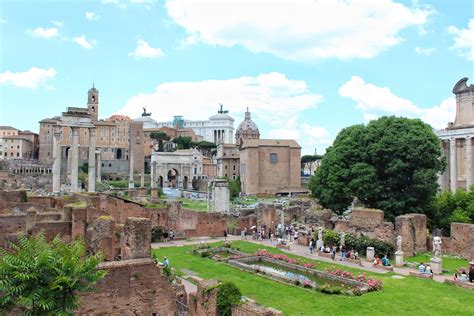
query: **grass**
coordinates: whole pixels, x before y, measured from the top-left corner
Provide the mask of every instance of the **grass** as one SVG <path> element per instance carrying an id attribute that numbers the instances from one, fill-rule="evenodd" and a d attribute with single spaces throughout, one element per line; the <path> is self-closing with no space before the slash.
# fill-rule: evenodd
<path id="1" fill-rule="evenodd" d="M 447 270 L 450 271 L 443 274 L 453 274 L 457 269 L 462 268 L 469 268 L 469 262 L 467 259 L 457 258 L 450 256 L 442 256 L 442 266 L 443 270 Z M 432 253 L 423 253 L 413 257 L 405 258 L 404 259 L 405 262 L 429 263 L 432 257 Z"/>
<path id="2" fill-rule="evenodd" d="M 182 198 L 177 199 L 182 202 L 182 207 L 185 208 L 201 212 L 207 212 L 208 208 L 207 203 L 207 201 L 194 200 L 183 198 Z"/>
<path id="3" fill-rule="evenodd" d="M 80 208 L 84 208 L 86 207 L 86 203 L 85 203 L 81 201 L 73 203 L 72 203 L 65 205 L 65 207 Z"/>
<path id="4" fill-rule="evenodd" d="M 145 208 L 156 208 L 165 209 L 167 206 L 164 204 L 152 204 L 154 203 L 145 205 Z"/>
<path id="5" fill-rule="evenodd" d="M 244 296 L 250 297 L 262 305 L 276 308 L 282 311 L 287 315 L 407 315 L 474 315 L 474 304 L 469 303 L 472 299 L 473 295 L 472 291 L 433 281 L 411 277 L 400 279 L 392 279 L 393 273 L 384 274 L 366 273 L 384 281 L 384 287 L 383 291 L 373 292 L 357 297 L 338 295 L 328 295 L 289 285 L 279 283 L 258 275 L 241 271 L 225 264 L 209 259 L 200 257 L 191 253 L 194 246 L 186 246 L 182 247 L 170 247 L 152 250 L 161 258 L 167 255 L 172 266 L 177 269 L 185 268 L 195 272 L 201 277 L 207 279 L 213 278 L 222 281 L 229 281 L 235 283 L 239 288 Z M 250 253 L 263 248 L 275 253 L 282 253 L 279 249 L 267 247 L 243 241 L 234 241 L 233 245 L 239 247 L 241 251 Z M 334 264 L 316 261 L 300 257 L 301 261 L 315 263 L 318 269 L 336 266 Z M 354 272 L 361 272 L 361 270 L 343 267 L 344 269 Z M 292 257 L 298 257 L 294 255 L 288 255 Z M 222 243 L 213 243 L 217 245 Z"/>

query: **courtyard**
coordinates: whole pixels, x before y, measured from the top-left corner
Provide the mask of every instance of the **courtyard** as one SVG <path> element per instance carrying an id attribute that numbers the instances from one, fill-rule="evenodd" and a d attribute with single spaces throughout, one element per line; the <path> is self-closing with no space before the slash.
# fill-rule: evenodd
<path id="1" fill-rule="evenodd" d="M 322 261 L 281 251 L 277 248 L 265 246 L 254 242 L 235 240 L 231 245 L 243 252 L 250 254 L 262 249 L 274 254 L 286 254 L 289 258 L 298 259 L 303 263 L 313 263 L 318 270 L 333 269 L 340 269 L 354 273 L 364 273 L 383 282 L 383 289 L 360 296 L 332 295 L 317 292 L 307 289 L 274 281 L 259 275 L 239 270 L 225 263 L 195 255 L 191 252 L 196 246 L 187 242 L 179 243 L 175 246 L 160 244 L 154 244 L 153 253 L 160 258 L 167 256 L 177 275 L 184 276 L 191 273 L 201 278 L 208 279 L 216 279 L 223 282 L 234 282 L 241 291 L 243 296 L 249 297 L 262 305 L 279 309 L 286 315 L 358 315 L 377 314 L 396 315 L 405 314 L 428 315 L 473 315 L 474 307 L 471 303 L 472 299 L 472 291 L 455 287 L 451 285 L 430 280 L 407 276 L 403 276 L 390 272 L 385 273 L 371 272 L 357 268 L 330 262 Z M 222 242 L 214 242 L 210 239 L 211 246 L 220 246 Z"/>

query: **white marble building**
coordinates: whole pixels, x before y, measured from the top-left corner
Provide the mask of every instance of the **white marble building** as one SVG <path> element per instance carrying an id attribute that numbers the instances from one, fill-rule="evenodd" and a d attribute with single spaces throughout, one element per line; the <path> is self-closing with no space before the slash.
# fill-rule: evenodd
<path id="1" fill-rule="evenodd" d="M 175 116 L 173 121 L 162 122 L 158 122 L 147 116 L 146 120 L 139 118 L 136 120 L 144 120 L 144 129 L 153 128 L 169 127 L 176 128 L 174 127 L 185 128 L 192 128 L 196 134 L 202 136 L 205 141 L 213 142 L 217 144 L 222 143 L 228 143 L 230 144 L 234 142 L 234 120 L 228 113 L 228 111 L 224 111 L 222 106 L 222 104 L 218 113 L 212 116 L 207 120 L 186 120 L 181 116 Z"/>
<path id="2" fill-rule="evenodd" d="M 470 188 L 473 184 L 473 166 L 472 139 L 474 136 L 474 85 L 467 86 L 468 78 L 463 78 L 457 82 L 452 91 L 456 96 L 456 114 L 454 122 L 449 122 L 447 128 L 436 131 L 437 136 L 442 140 L 442 147 L 443 153 L 447 160 L 448 165 L 444 173 L 440 175 L 439 180 L 440 186 L 442 190 L 450 190 L 454 191 L 458 188 Z"/>

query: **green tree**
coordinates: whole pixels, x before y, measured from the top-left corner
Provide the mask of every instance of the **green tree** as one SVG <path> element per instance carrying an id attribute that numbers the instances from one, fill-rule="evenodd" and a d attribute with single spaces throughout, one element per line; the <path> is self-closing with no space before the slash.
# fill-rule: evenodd
<path id="1" fill-rule="evenodd" d="M 235 180 L 229 180 L 229 184 L 230 198 L 233 199 L 237 198 L 238 197 L 240 192 L 241 192 L 241 184 L 240 177 L 236 177 L 238 178 Z"/>
<path id="2" fill-rule="evenodd" d="M 217 298 L 217 314 L 220 316 L 232 316 L 231 309 L 233 304 L 239 304 L 241 297 L 241 293 L 238 287 L 233 283 L 229 282 L 221 283 L 218 287 Z"/>
<path id="3" fill-rule="evenodd" d="M 431 229 L 438 228 L 442 230 L 444 235 L 448 236 L 450 233 L 450 226 L 452 222 L 469 223 L 474 223 L 474 188 L 472 187 L 468 192 L 461 189 L 456 190 L 454 193 L 449 191 L 441 192 L 438 194 L 432 204 L 431 210 L 428 214 L 429 221 L 428 223 Z"/>
<path id="4" fill-rule="evenodd" d="M 150 133 L 150 138 L 154 139 L 154 140 L 158 141 L 158 151 L 160 152 L 164 152 L 163 143 L 166 139 L 166 141 L 170 140 L 170 136 L 168 136 L 165 132 L 161 131 L 156 131 L 158 132 L 154 132 Z"/>
<path id="5" fill-rule="evenodd" d="M 385 212 L 386 218 L 393 221 L 396 216 L 407 213 L 428 213 L 432 202 L 438 189 L 437 174 L 445 168 L 445 162 L 441 158 L 440 141 L 429 126 L 418 119 L 399 118 L 391 116 L 372 121 L 367 126 L 361 125 L 356 125 L 343 129 L 336 138 L 333 144 L 327 151 L 315 176 L 311 178 L 309 187 L 313 194 L 318 197 L 322 205 L 332 209 L 338 213 L 342 213 L 351 203 L 355 196 L 368 207 L 381 209 Z"/>
<path id="6" fill-rule="evenodd" d="M 211 155 L 215 154 L 217 145 L 215 143 L 206 141 L 202 141 L 195 143 L 194 142 L 190 145 L 197 147 L 197 149 L 201 151 L 205 156 L 213 156 Z"/>
<path id="7" fill-rule="evenodd" d="M 54 238 L 49 244 L 41 233 L 35 237 L 20 237 L 17 244 L 10 244 L 9 249 L 0 249 L 0 300 L 0 310 L 7 310 L 14 306 L 22 308 L 25 314 L 34 315 L 72 315 L 78 307 L 78 292 L 85 292 L 93 290 L 93 286 L 97 281 L 105 276 L 105 271 L 98 271 L 97 266 L 102 260 L 102 255 L 87 256 L 83 242 L 78 240 L 68 244 L 63 243 L 59 237 Z"/>
<path id="8" fill-rule="evenodd" d="M 193 144 L 192 139 L 191 137 L 187 136 L 177 136 L 179 137 L 175 137 L 173 140 L 174 143 L 177 144 L 177 149 L 190 149 Z"/>
<path id="9" fill-rule="evenodd" d="M 304 169 L 307 164 L 308 166 L 308 168 L 311 175 L 312 172 L 312 162 L 314 162 L 322 158 L 322 155 L 305 155 L 301 157 L 301 168 Z"/>

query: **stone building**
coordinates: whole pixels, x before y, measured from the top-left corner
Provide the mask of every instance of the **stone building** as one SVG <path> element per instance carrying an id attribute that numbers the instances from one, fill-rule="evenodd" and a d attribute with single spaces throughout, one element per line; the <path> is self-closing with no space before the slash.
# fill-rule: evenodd
<path id="1" fill-rule="evenodd" d="M 129 117 L 120 115 L 114 115 L 104 120 L 99 120 L 99 91 L 93 86 L 88 92 L 87 108 L 68 108 L 68 112 L 80 113 L 84 115 L 88 115 L 96 130 L 96 147 L 100 154 L 99 156 L 101 173 L 128 173 L 130 165 L 130 161 L 132 152 L 134 156 L 133 163 L 133 168 L 135 173 L 141 172 L 143 168 L 144 150 L 143 123 L 139 121 L 133 121 Z M 39 144 L 39 162 L 49 164 L 53 163 L 53 142 L 54 126 L 60 124 L 65 112 L 60 116 L 51 118 L 47 118 L 40 121 Z M 67 163 L 72 144 L 72 129 L 67 126 L 61 126 L 60 146 L 61 146 L 62 169 L 67 168 Z M 89 137 L 87 128 L 81 128 L 78 130 L 79 138 L 79 156 L 80 164 L 86 163 L 88 157 Z"/>
<path id="2" fill-rule="evenodd" d="M 0 126 L 0 159 L 36 159 L 38 156 L 38 146 L 39 148 L 38 134 L 34 133 L 30 131 L 21 131 L 12 127 L 8 126 Z"/>
<path id="3" fill-rule="evenodd" d="M 246 194 L 284 194 L 302 192 L 301 185 L 300 160 L 301 158 L 301 148 L 297 142 L 293 140 L 261 139 L 243 139 L 240 145 L 240 177 L 242 192 Z"/>
<path id="4" fill-rule="evenodd" d="M 219 144 L 217 147 L 217 152 L 216 156 L 217 164 L 217 175 L 220 177 L 225 177 L 229 179 L 234 180 L 240 177 L 240 157 L 239 146 L 232 144 Z"/>
<path id="5" fill-rule="evenodd" d="M 259 130 L 257 126 L 251 119 L 251 115 L 248 109 L 248 107 L 246 113 L 245 111 L 245 116 L 244 121 L 240 123 L 236 131 L 235 139 L 235 143 L 239 146 L 242 142 L 243 139 L 258 139 L 260 138 L 260 134 Z"/>
<path id="6" fill-rule="evenodd" d="M 223 110 L 222 104 L 217 114 L 213 115 L 207 120 L 186 120 L 181 116 L 175 116 L 173 121 L 162 122 L 158 122 L 150 118 L 147 119 L 144 123 L 144 128 L 147 129 L 160 128 L 167 127 L 179 129 L 192 129 L 196 135 L 201 136 L 203 140 L 216 143 L 232 143 L 234 136 L 233 137 L 234 129 L 233 125 L 235 120 L 228 114 L 228 111 Z"/>
<path id="7" fill-rule="evenodd" d="M 454 122 L 449 122 L 447 128 L 436 131 L 437 136 L 441 139 L 443 155 L 447 158 L 448 165 L 444 173 L 439 176 L 439 183 L 442 190 L 450 190 L 454 191 L 458 188 L 468 188 L 472 186 L 473 182 L 473 168 L 472 139 L 474 136 L 474 85 L 467 86 L 468 78 L 463 78 L 457 82 L 452 91 L 456 97 L 456 114 Z"/>

